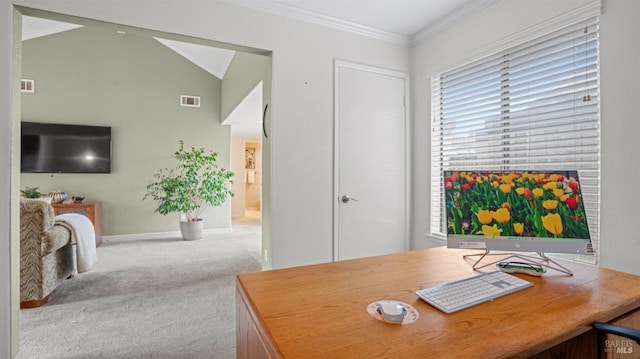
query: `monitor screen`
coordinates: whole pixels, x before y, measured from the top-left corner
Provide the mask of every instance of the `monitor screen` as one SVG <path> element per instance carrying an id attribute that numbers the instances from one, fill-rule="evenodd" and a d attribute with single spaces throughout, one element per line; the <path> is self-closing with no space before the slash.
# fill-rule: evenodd
<path id="1" fill-rule="evenodd" d="M 21 122 L 21 172 L 42 173 L 111 173 L 111 127 L 29 122 Z"/>
<path id="2" fill-rule="evenodd" d="M 447 228 L 447 247 L 452 248 L 555 253 L 593 254 L 581 191 L 578 171 L 477 171 L 444 171 L 444 188 Z"/>

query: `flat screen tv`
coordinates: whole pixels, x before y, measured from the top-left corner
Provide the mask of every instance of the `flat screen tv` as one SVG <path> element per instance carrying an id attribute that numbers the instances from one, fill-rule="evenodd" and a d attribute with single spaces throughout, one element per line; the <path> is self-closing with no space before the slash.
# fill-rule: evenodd
<path id="1" fill-rule="evenodd" d="M 447 227 L 447 247 L 472 249 L 545 253 L 593 254 L 592 246 L 582 196 L 581 185 L 577 171 L 443 171 Z"/>
<path id="2" fill-rule="evenodd" d="M 31 122 L 21 122 L 21 172 L 26 173 L 111 173 L 111 127 Z"/>

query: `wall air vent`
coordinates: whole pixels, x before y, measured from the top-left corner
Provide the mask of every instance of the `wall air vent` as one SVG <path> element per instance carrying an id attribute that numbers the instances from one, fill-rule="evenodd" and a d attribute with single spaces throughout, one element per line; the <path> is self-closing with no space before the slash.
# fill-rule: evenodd
<path id="1" fill-rule="evenodd" d="M 34 93 L 35 91 L 35 80 L 21 79 L 21 92 Z"/>
<path id="2" fill-rule="evenodd" d="M 180 98 L 180 104 L 181 106 L 194 107 L 200 107 L 200 98 L 199 96 L 195 96 L 181 95 Z"/>

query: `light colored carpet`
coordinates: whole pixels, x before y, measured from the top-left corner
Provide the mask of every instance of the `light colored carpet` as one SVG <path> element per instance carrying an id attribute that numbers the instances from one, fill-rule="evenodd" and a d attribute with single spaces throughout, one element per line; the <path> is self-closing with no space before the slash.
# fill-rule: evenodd
<path id="1" fill-rule="evenodd" d="M 52 293 L 48 303 L 40 308 L 20 310 L 20 352 L 17 359 L 46 359 L 50 358 L 79 359 L 106 358 L 112 359 L 155 358 L 235 358 L 235 274 L 260 270 L 260 224 L 250 220 L 234 223 L 233 230 L 206 234 L 201 241 L 184 241 L 178 238 L 150 240 L 107 240 L 97 249 L 98 261 L 91 271 L 67 280 Z"/>

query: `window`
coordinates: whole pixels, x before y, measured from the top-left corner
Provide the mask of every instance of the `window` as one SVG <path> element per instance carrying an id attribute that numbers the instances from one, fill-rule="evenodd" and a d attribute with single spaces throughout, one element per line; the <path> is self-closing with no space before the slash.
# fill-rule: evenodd
<path id="1" fill-rule="evenodd" d="M 432 121 L 431 132 L 431 235 L 443 238 L 446 232 L 443 210 L 442 170 L 578 170 L 583 186 L 583 194 L 594 250 L 598 250 L 600 163 L 598 41 L 598 18 L 591 18 L 479 60 L 440 74 L 432 78 L 431 101 Z M 575 258 L 594 263 L 594 257 Z"/>

